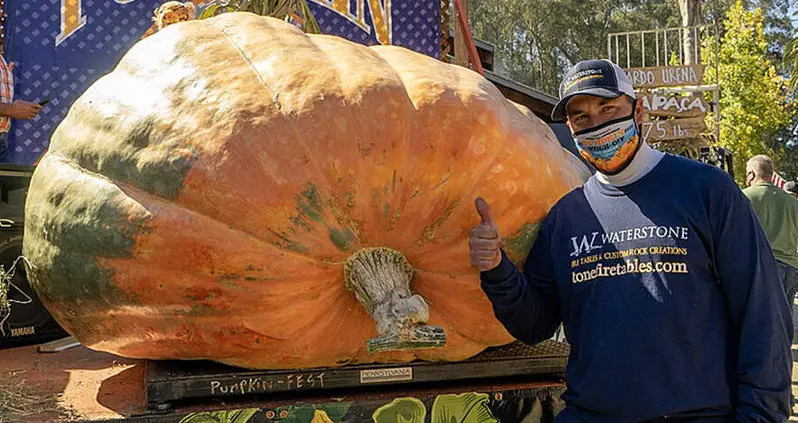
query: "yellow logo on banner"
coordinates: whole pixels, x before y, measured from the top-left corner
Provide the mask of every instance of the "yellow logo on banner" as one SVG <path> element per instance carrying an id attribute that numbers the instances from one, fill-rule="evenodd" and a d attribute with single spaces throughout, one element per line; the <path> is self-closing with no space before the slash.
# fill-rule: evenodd
<path id="1" fill-rule="evenodd" d="M 356 25 L 367 33 L 371 34 L 372 29 L 366 25 L 365 16 L 365 9 L 368 5 L 372 19 L 374 32 L 377 40 L 380 44 L 386 45 L 392 43 L 391 1 L 389 0 L 309 0 L 319 5 L 335 11 L 350 22 Z M 354 5 L 355 13 L 349 13 L 353 8 Z"/>
<path id="2" fill-rule="evenodd" d="M 392 43 L 391 0 L 309 0 L 319 5 L 334 11 L 369 34 L 373 31 L 378 42 L 385 45 Z M 56 47 L 86 25 L 87 19 L 82 8 L 82 0 L 61 0 L 61 30 L 55 41 Z M 368 5 L 372 19 L 372 27 L 367 26 L 365 18 L 365 10 Z M 118 4 L 128 4 L 137 0 L 113 0 Z M 354 13 L 349 12 L 354 9 Z"/>

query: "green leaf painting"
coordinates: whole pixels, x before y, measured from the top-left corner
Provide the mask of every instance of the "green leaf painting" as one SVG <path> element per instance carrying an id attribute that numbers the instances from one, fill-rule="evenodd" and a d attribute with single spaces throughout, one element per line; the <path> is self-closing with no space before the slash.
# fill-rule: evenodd
<path id="1" fill-rule="evenodd" d="M 343 402 L 339 403 L 307 406 L 294 406 L 280 407 L 276 410 L 278 417 L 284 413 L 288 415 L 279 419 L 280 423 L 328 423 L 330 422 L 337 423 L 343 420 L 347 414 L 352 404 L 351 402 Z"/>
<path id="2" fill-rule="evenodd" d="M 455 395 L 441 395 L 436 398 L 432 408 L 432 423 L 498 423 L 488 405 L 489 397 L 487 394 L 479 393 L 466 393 Z"/>
<path id="3" fill-rule="evenodd" d="M 246 423 L 259 411 L 256 407 L 250 409 L 246 409 L 227 411 L 203 412 L 193 413 L 189 414 L 179 421 L 182 423 Z"/>
<path id="4" fill-rule="evenodd" d="M 489 398 L 488 394 L 474 393 L 442 395 L 436 397 L 432 408 L 431 423 L 499 423 L 488 406 Z M 377 409 L 372 416 L 374 423 L 425 423 L 427 412 L 425 405 L 419 400 L 414 398 L 399 398 Z"/>
<path id="5" fill-rule="evenodd" d="M 420 400 L 413 398 L 398 398 L 391 402 L 382 406 L 375 411 L 372 416 L 374 423 L 424 423 L 426 418 L 427 411 L 425 406 Z"/>

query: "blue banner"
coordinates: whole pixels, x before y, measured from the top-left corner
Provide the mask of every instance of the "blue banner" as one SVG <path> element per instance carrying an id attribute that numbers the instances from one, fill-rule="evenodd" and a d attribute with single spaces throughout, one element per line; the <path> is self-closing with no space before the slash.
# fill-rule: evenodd
<path id="1" fill-rule="evenodd" d="M 9 144 L 13 164 L 33 165 L 47 148 L 51 135 L 74 101 L 99 77 L 111 71 L 125 53 L 152 25 L 153 11 L 166 0 L 5 0 L 6 25 L 4 47 L 6 60 L 15 62 L 15 98 L 30 101 L 51 100 L 32 121 L 12 120 Z M 323 33 L 337 35 L 365 45 L 384 44 L 399 45 L 439 59 L 440 31 L 439 0 L 310 0 L 309 5 Z"/>

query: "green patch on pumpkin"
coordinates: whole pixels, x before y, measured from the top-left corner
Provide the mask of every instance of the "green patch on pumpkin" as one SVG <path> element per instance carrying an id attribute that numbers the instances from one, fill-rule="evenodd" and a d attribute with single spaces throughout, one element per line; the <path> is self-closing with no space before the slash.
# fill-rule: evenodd
<path id="1" fill-rule="evenodd" d="M 317 222 L 322 222 L 323 213 L 321 196 L 320 195 L 318 189 L 313 182 L 307 182 L 304 186 L 302 191 L 297 199 L 297 210 L 304 216 L 308 217 L 308 218 Z"/>
<path id="2" fill-rule="evenodd" d="M 280 234 L 274 231 L 269 231 L 277 238 L 271 241 L 272 244 L 282 249 L 299 253 L 306 253 L 308 250 L 308 248 L 302 244 L 290 238 L 285 234 Z"/>
<path id="3" fill-rule="evenodd" d="M 351 219 L 347 216 L 354 204 L 354 194 L 350 192 L 345 193 L 345 204 L 341 205 L 336 197 L 325 199 L 311 180 L 301 186 L 302 191 L 296 197 L 296 210 L 298 214 L 288 218 L 293 227 L 288 229 L 295 234 L 298 227 L 303 229 L 307 232 L 312 232 L 311 220 L 323 225 L 327 230 L 331 241 L 340 251 L 349 251 L 356 240 L 356 234 L 352 229 L 341 224 Z M 309 249 L 295 241 L 285 233 L 279 234 L 273 231 L 272 232 L 278 239 L 272 243 L 280 248 L 302 253 L 306 253 Z M 326 215 L 323 206 L 326 204 L 339 226 L 334 227 L 324 219 Z"/>
<path id="4" fill-rule="evenodd" d="M 143 207 L 128 197 L 117 185 L 87 174 L 72 165 L 56 160 L 48 160 L 39 165 L 32 179 L 26 204 L 25 239 L 23 245 L 23 254 L 31 263 L 28 273 L 32 285 L 44 302 L 72 302 L 81 307 L 92 303 L 120 305 L 135 301 L 131 292 L 124 293 L 116 286 L 113 269 L 100 263 L 101 259 L 131 259 L 136 237 L 151 232 L 147 225 L 149 214 Z"/>
<path id="5" fill-rule="evenodd" d="M 239 291 L 246 291 L 246 289 L 232 281 L 224 278 L 220 278 L 219 280 L 221 285 L 226 287 L 232 289 Z M 258 279 L 251 277 L 245 277 L 244 280 L 248 281 L 253 280 L 253 281 Z"/>
<path id="6" fill-rule="evenodd" d="M 207 304 L 199 303 L 194 303 L 191 308 L 186 314 L 188 316 L 198 317 L 202 316 L 206 316 L 215 314 L 216 310 L 211 306 Z"/>
<path id="7" fill-rule="evenodd" d="M 439 228 L 449 219 L 458 205 L 460 200 L 457 200 L 450 204 L 444 212 L 443 216 L 435 221 L 430 225 L 426 227 L 423 231 L 420 239 L 415 243 L 420 246 L 425 244 L 429 242 L 434 242 L 436 239 L 436 233 Z"/>
<path id="8" fill-rule="evenodd" d="M 189 172 L 198 158 L 198 152 L 190 145 L 185 142 L 185 128 L 180 128 L 169 121 L 173 117 L 154 114 L 142 117 L 140 113 L 121 113 L 108 117 L 97 113 L 90 101 L 84 99 L 76 102 L 66 119 L 53 135 L 51 142 L 51 151 L 67 158 L 78 166 L 91 172 L 103 175 L 112 180 L 122 182 L 159 197 L 175 199 L 179 196 Z M 92 98 L 91 87 L 85 97 Z"/>
<path id="9" fill-rule="evenodd" d="M 525 224 L 512 234 L 504 239 L 505 250 L 512 260 L 525 258 L 538 235 L 542 221 Z"/>
<path id="10" fill-rule="evenodd" d="M 328 230 L 330 237 L 330 239 L 337 248 L 342 251 L 348 251 L 351 247 L 355 240 L 355 236 L 353 232 L 347 228 L 341 228 L 339 229 L 330 227 Z"/>

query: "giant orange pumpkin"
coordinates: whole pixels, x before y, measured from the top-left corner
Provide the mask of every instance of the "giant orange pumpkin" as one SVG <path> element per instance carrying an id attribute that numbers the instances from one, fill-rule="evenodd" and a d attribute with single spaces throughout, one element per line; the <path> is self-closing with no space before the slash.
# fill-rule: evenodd
<path id="1" fill-rule="evenodd" d="M 43 301 L 60 324 L 87 347 L 130 357 L 162 359 L 207 359 L 250 368 L 290 368 L 415 360 L 460 360 L 513 340 L 496 320 L 469 261 L 467 237 L 479 220 L 473 201 L 478 194 L 492 203 L 512 259 L 522 261 L 546 212 L 560 197 L 586 179 L 584 167 L 561 147 L 546 124 L 506 100 L 492 84 L 474 72 L 394 46 L 365 47 L 333 36 L 308 36 L 287 23 L 246 13 L 229 13 L 210 19 L 173 25 L 132 47 L 114 71 L 98 80 L 77 100 L 53 136 L 49 150 L 34 173 L 26 206 L 24 253 L 30 262 L 29 277 Z"/>

